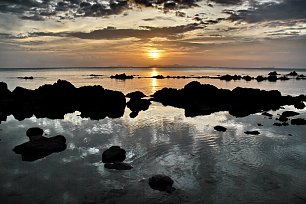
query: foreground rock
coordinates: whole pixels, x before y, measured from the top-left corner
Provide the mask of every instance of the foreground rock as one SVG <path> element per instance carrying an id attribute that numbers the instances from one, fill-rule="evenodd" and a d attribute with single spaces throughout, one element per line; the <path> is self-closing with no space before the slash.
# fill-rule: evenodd
<path id="1" fill-rule="evenodd" d="M 292 119 L 291 122 L 292 125 L 306 125 L 306 120 L 302 118 L 298 118 L 296 119 Z"/>
<path id="2" fill-rule="evenodd" d="M 261 133 L 258 131 L 247 131 L 243 133 L 253 135 L 259 135 Z"/>
<path id="3" fill-rule="evenodd" d="M 103 152 L 102 157 L 102 162 L 104 163 L 108 163 L 123 162 L 126 158 L 126 151 L 118 146 L 111 146 L 111 147 Z"/>
<path id="4" fill-rule="evenodd" d="M 228 129 L 222 126 L 215 126 L 214 129 L 217 131 L 224 132 Z"/>
<path id="5" fill-rule="evenodd" d="M 152 189 L 161 191 L 165 191 L 169 193 L 173 192 L 176 189 L 173 187 L 172 186 L 174 182 L 169 176 L 163 175 L 155 175 L 150 178 L 149 179 L 149 184 Z"/>
<path id="6" fill-rule="evenodd" d="M 147 96 L 143 93 L 139 91 L 137 91 L 129 93 L 125 96 L 129 98 L 140 99 L 144 97 L 145 97 Z"/>
<path id="7" fill-rule="evenodd" d="M 149 107 L 151 104 L 151 102 L 150 101 L 146 99 L 136 98 L 131 98 L 129 102 L 127 102 L 127 107 L 133 112 L 130 115 L 131 118 L 133 118 L 137 116 L 140 111 L 146 111 Z"/>
<path id="8" fill-rule="evenodd" d="M 54 137 L 48 138 L 41 136 L 43 135 L 38 135 L 41 133 L 41 129 L 37 128 L 31 128 L 27 131 L 27 135 L 29 136 L 30 141 L 17 146 L 12 150 L 17 154 L 21 154 L 23 162 L 24 161 L 35 161 L 35 160 L 43 158 L 53 153 L 64 151 L 66 148 L 66 140 L 64 136 L 60 135 L 58 135 Z"/>
<path id="9" fill-rule="evenodd" d="M 153 94 L 153 100 L 161 103 L 164 105 L 170 105 L 176 107 L 185 109 L 185 115 L 187 116 L 208 115 L 215 112 L 224 111 L 229 111 L 230 114 L 237 117 L 241 117 L 260 112 L 279 109 L 282 105 L 292 105 L 305 100 L 305 95 L 295 97 L 289 96 L 282 96 L 280 92 L 276 90 L 268 91 L 256 89 L 238 87 L 232 90 L 220 89 L 214 86 L 207 84 L 200 84 L 199 82 L 193 81 L 188 84 L 182 89 L 164 88 L 158 91 Z"/>
<path id="10" fill-rule="evenodd" d="M 32 127 L 34 128 L 30 128 L 26 131 L 26 135 L 29 137 L 36 136 L 42 136 L 44 132 L 43 129 L 42 129 L 38 127 Z"/>
<path id="11" fill-rule="evenodd" d="M 18 120 L 22 120 L 33 116 L 34 115 L 38 118 L 63 119 L 65 114 L 77 111 L 81 111 L 81 117 L 87 117 L 93 119 L 102 119 L 106 117 L 117 118 L 123 115 L 126 104 L 125 96 L 122 92 L 107 90 L 100 86 L 86 86 L 77 88 L 67 81 L 59 80 L 56 83 L 44 85 L 34 90 L 25 89 L 21 87 L 16 87 L 12 92 L 7 89 L 7 86 L 4 82 L 0 83 L 0 112 L 3 116 L 13 115 Z"/>

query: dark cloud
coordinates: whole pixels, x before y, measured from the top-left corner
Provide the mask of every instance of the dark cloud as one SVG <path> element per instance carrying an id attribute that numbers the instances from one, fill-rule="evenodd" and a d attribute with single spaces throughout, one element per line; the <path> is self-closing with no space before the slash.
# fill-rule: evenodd
<path id="1" fill-rule="evenodd" d="M 213 2 L 224 5 L 235 5 L 240 4 L 244 1 L 242 0 L 210 0 L 210 2 Z M 212 7 L 212 5 L 210 4 L 208 5 Z"/>
<path id="2" fill-rule="evenodd" d="M 153 7 L 167 11 L 173 9 L 189 8 L 190 7 L 197 6 L 196 2 L 201 0 L 104 0 L 106 1 L 98 0 L 29 0 L 0 0 L 0 13 L 9 13 L 17 15 L 22 19 L 29 20 L 43 20 L 47 17 L 56 17 L 61 19 L 65 18 L 69 19 L 79 17 L 101 17 L 111 15 L 119 14 L 135 5 L 142 6 Z"/>
<path id="3" fill-rule="evenodd" d="M 266 21 L 283 20 L 299 20 L 297 19 L 305 20 L 306 16 L 306 0 L 285 0 L 279 3 L 275 2 L 271 2 L 262 4 L 254 4 L 253 7 L 247 10 L 240 10 L 236 11 L 230 10 L 225 10 L 224 13 L 230 14 L 229 20 L 234 21 L 243 21 L 251 23 Z"/>
<path id="4" fill-rule="evenodd" d="M 103 39 L 115 39 L 132 38 L 132 37 L 140 39 L 148 39 L 156 37 L 167 38 L 171 39 L 180 38 L 182 34 L 191 31 L 198 29 L 202 29 L 203 26 L 196 24 L 186 24 L 188 25 L 183 25 L 172 27 L 150 27 L 146 26 L 139 29 L 119 29 L 112 27 L 108 27 L 103 29 L 97 30 L 92 31 L 88 33 L 82 32 L 59 32 L 61 33 L 39 32 L 29 33 L 29 37 L 48 36 L 69 37 L 73 37 L 83 39 L 92 39 L 96 40 Z"/>

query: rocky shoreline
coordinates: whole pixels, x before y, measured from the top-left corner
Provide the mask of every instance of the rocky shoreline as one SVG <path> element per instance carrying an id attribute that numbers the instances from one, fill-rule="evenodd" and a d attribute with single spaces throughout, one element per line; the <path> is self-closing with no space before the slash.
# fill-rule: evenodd
<path id="1" fill-rule="evenodd" d="M 155 92 L 149 99 L 144 99 L 145 95 L 139 91 L 130 93 L 125 96 L 122 92 L 104 89 L 102 86 L 86 86 L 77 88 L 67 81 L 59 80 L 56 83 L 43 85 L 37 89 L 33 90 L 17 87 L 12 91 L 8 90 L 6 83 L 0 81 L 0 121 L 5 121 L 7 116 L 12 115 L 18 120 L 23 120 L 34 115 L 38 118 L 63 119 L 65 114 L 77 111 L 81 112 L 81 117 L 98 120 L 106 117 L 115 118 L 122 117 L 127 106 L 131 111 L 130 117 L 136 117 L 140 111 L 146 111 L 149 107 L 152 101 L 158 102 L 185 110 L 185 116 L 190 117 L 201 115 L 207 115 L 221 111 L 227 111 L 232 115 L 236 117 L 244 117 L 248 115 L 271 110 L 278 110 L 281 106 L 288 105 L 293 105 L 300 110 L 305 108 L 306 95 L 294 96 L 282 96 L 280 92 L 276 90 L 269 91 L 250 88 L 244 88 L 238 87 L 232 90 L 220 89 L 212 85 L 206 84 L 202 84 L 196 81 L 190 82 L 183 89 L 164 88 Z M 131 99 L 126 103 L 126 97 Z"/>

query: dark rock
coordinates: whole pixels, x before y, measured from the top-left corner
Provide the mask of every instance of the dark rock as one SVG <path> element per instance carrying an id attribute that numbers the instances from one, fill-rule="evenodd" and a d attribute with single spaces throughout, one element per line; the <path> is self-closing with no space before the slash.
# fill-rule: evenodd
<path id="1" fill-rule="evenodd" d="M 293 71 L 288 74 L 286 75 L 291 76 L 298 76 L 297 72 L 295 71 Z"/>
<path id="2" fill-rule="evenodd" d="M 257 82 L 260 82 L 266 80 L 267 78 L 260 75 L 256 77 Z"/>
<path id="3" fill-rule="evenodd" d="M 261 114 L 268 117 L 272 117 L 273 115 L 267 112 L 264 112 Z"/>
<path id="4" fill-rule="evenodd" d="M 275 71 L 271 72 L 267 75 L 271 76 L 275 76 L 279 74 Z"/>
<path id="5" fill-rule="evenodd" d="M 118 146 L 111 146 L 111 147 L 103 152 L 102 157 L 102 162 L 105 163 L 110 163 L 123 162 L 125 160 L 126 156 L 126 151 Z"/>
<path id="6" fill-rule="evenodd" d="M 243 133 L 253 135 L 259 135 L 261 133 L 258 131 L 247 131 Z"/>
<path id="7" fill-rule="evenodd" d="M 281 117 L 287 117 L 285 118 L 290 117 L 294 116 L 299 115 L 299 113 L 292 111 L 284 111 L 281 115 Z"/>
<path id="8" fill-rule="evenodd" d="M 118 74 L 110 76 L 110 78 L 115 79 L 124 80 L 128 79 L 132 79 L 135 77 L 132 75 L 127 75 L 124 73 L 122 74 Z"/>
<path id="9" fill-rule="evenodd" d="M 264 126 L 260 123 L 258 123 L 257 126 Z"/>
<path id="10" fill-rule="evenodd" d="M 305 108 L 305 104 L 301 101 L 294 104 L 294 106 L 295 108 L 300 109 L 304 109 Z"/>
<path id="11" fill-rule="evenodd" d="M 135 91 L 135 92 L 128 93 L 126 96 L 126 97 L 140 99 L 144 97 L 145 97 L 147 96 L 143 93 L 139 91 Z"/>
<path id="12" fill-rule="evenodd" d="M 143 111 L 147 110 L 149 107 L 151 103 L 149 100 L 137 98 L 131 98 L 129 102 L 127 102 L 127 107 L 132 111 L 137 111 L 135 112 Z"/>
<path id="13" fill-rule="evenodd" d="M 133 111 L 129 114 L 130 118 L 134 118 L 138 116 L 139 111 Z"/>
<path id="14" fill-rule="evenodd" d="M 298 118 L 296 119 L 292 119 L 291 122 L 292 125 L 306 125 L 306 120 L 302 118 Z"/>
<path id="15" fill-rule="evenodd" d="M 290 125 L 286 122 L 282 122 L 284 123 L 275 123 L 272 125 L 277 126 L 286 126 Z"/>
<path id="16" fill-rule="evenodd" d="M 26 135 L 29 137 L 36 136 L 42 136 L 44 132 L 41 128 L 37 127 L 32 127 L 34 128 L 30 128 L 26 131 Z"/>
<path id="17" fill-rule="evenodd" d="M 244 76 L 241 78 L 247 81 L 251 81 L 253 78 L 247 75 L 248 76 Z"/>
<path id="18" fill-rule="evenodd" d="M 160 79 L 164 79 L 165 77 L 162 75 L 155 75 L 157 76 L 152 76 L 152 78 Z"/>
<path id="19" fill-rule="evenodd" d="M 105 162 L 104 167 L 108 169 L 123 170 L 129 170 L 133 168 L 130 164 L 121 162 L 117 162 L 113 163 L 106 163 Z"/>
<path id="20" fill-rule="evenodd" d="M 267 77 L 267 80 L 271 82 L 276 82 L 278 78 L 276 77 L 278 76 L 272 75 L 271 75 Z"/>
<path id="21" fill-rule="evenodd" d="M 288 118 L 281 115 L 277 120 L 282 121 L 280 122 L 284 122 L 288 121 Z"/>
<path id="22" fill-rule="evenodd" d="M 224 75 L 218 78 L 221 80 L 229 81 L 234 80 L 241 80 L 242 77 L 239 75 L 232 75 L 234 76 L 227 74 L 225 75 Z"/>
<path id="23" fill-rule="evenodd" d="M 16 77 L 19 79 L 29 80 L 33 80 L 35 78 L 32 76 L 28 77 L 26 76 L 24 77 Z"/>
<path id="24" fill-rule="evenodd" d="M 35 139 L 32 138 L 34 137 L 30 137 L 30 141 L 17 146 L 12 150 L 17 154 L 21 154 L 22 156 L 22 160 L 25 161 L 34 161 L 38 159 L 43 158 L 53 153 L 58 152 L 64 151 L 66 148 L 66 140 L 64 136 L 60 135 L 54 137 L 48 138 L 41 136 L 35 136 Z"/>
<path id="25" fill-rule="evenodd" d="M 153 94 L 153 100 L 161 103 L 164 105 L 169 105 L 180 108 L 185 108 L 185 116 L 209 115 L 209 114 L 220 111 L 229 111 L 230 114 L 237 117 L 244 117 L 251 114 L 259 112 L 278 109 L 283 105 L 291 105 L 302 100 L 302 97 L 282 96 L 278 90 L 266 91 L 257 89 L 237 87 L 231 91 L 224 89 L 219 89 L 214 86 L 207 84 L 201 84 L 195 81 L 189 83 L 182 89 L 162 88 L 164 89 L 158 91 Z"/>
<path id="26" fill-rule="evenodd" d="M 152 189 L 161 191 L 165 191 L 169 193 L 170 193 L 176 189 L 173 187 L 172 186 L 174 182 L 171 178 L 165 175 L 155 175 L 150 178 L 149 179 L 149 184 Z"/>
<path id="27" fill-rule="evenodd" d="M 285 76 L 280 77 L 278 79 L 282 81 L 290 80 L 291 79 Z"/>
<path id="28" fill-rule="evenodd" d="M 222 126 L 216 126 L 213 128 L 217 131 L 218 131 L 224 132 L 228 129 Z"/>

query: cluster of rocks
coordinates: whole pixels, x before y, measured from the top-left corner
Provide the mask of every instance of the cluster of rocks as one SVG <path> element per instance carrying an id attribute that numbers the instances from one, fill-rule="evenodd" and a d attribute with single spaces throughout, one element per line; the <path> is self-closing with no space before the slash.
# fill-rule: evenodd
<path id="1" fill-rule="evenodd" d="M 279 109 L 282 105 L 291 105 L 300 104 L 306 101 L 306 95 L 301 95 L 296 97 L 290 96 L 282 96 L 280 92 L 276 90 L 268 91 L 257 89 L 238 87 L 232 90 L 220 89 L 212 85 L 206 84 L 200 84 L 199 82 L 193 81 L 188 84 L 182 89 L 164 88 L 158 91 L 153 94 L 153 101 L 160 102 L 164 105 L 168 105 L 185 109 L 185 115 L 187 116 L 208 115 L 215 112 L 224 111 L 228 111 L 232 116 L 241 117 L 260 112 Z"/>
<path id="2" fill-rule="evenodd" d="M 130 113 L 130 117 L 133 118 L 137 116 L 140 111 L 146 111 L 149 107 L 151 104 L 150 100 L 146 99 L 142 99 L 147 96 L 145 95 L 141 92 L 139 91 L 135 91 L 137 92 L 131 92 L 125 96 L 131 99 L 127 102 L 127 106 L 132 112 Z"/>
<path id="3" fill-rule="evenodd" d="M 32 128 L 31 128 L 26 131 L 26 135 L 29 137 L 29 141 L 18 146 L 14 147 L 13 151 L 17 154 L 21 154 L 23 162 L 24 161 L 34 161 L 38 159 L 40 159 L 49 155 L 56 152 L 60 152 L 65 150 L 66 148 L 66 140 L 64 136 L 60 135 L 59 135 L 49 138 L 43 136 L 44 131 L 40 128 L 36 127 Z"/>
<path id="4" fill-rule="evenodd" d="M 32 76 L 28 76 L 30 77 L 26 76 L 24 77 L 16 77 L 19 79 L 29 80 L 33 80 L 35 78 Z"/>
<path id="5" fill-rule="evenodd" d="M 135 77 L 132 75 L 127 75 L 124 73 L 122 74 L 118 74 L 110 76 L 110 78 L 115 79 L 124 80 L 128 79 L 132 79 Z"/>
<path id="6" fill-rule="evenodd" d="M 20 87 L 16 87 L 12 92 L 7 88 L 7 84 L 3 82 L 0 82 L 0 120 L 6 120 L 7 116 L 12 114 L 17 120 L 21 120 L 32 117 L 34 115 L 38 118 L 63 119 L 65 114 L 77 111 L 81 111 L 81 117 L 88 117 L 92 119 L 102 119 L 107 116 L 113 118 L 121 117 L 124 113 L 124 110 L 126 106 L 126 102 L 124 94 L 120 92 L 105 89 L 100 86 L 85 86 L 77 88 L 67 81 L 59 80 L 52 85 L 48 84 L 42 86 L 34 90 L 27 89 Z"/>
<path id="7" fill-rule="evenodd" d="M 122 162 L 126 159 L 126 151 L 119 146 L 111 146 L 109 149 L 105 150 L 102 154 L 102 161 L 104 164 L 105 162 L 104 167 L 108 169 L 123 170 L 129 170 L 133 168 L 130 164 Z M 163 175 L 157 174 L 159 175 L 155 175 L 150 178 L 149 179 L 149 185 L 152 189 L 161 191 L 165 191 L 169 193 L 170 193 L 176 189 L 172 186 L 174 182 L 169 176 Z"/>

